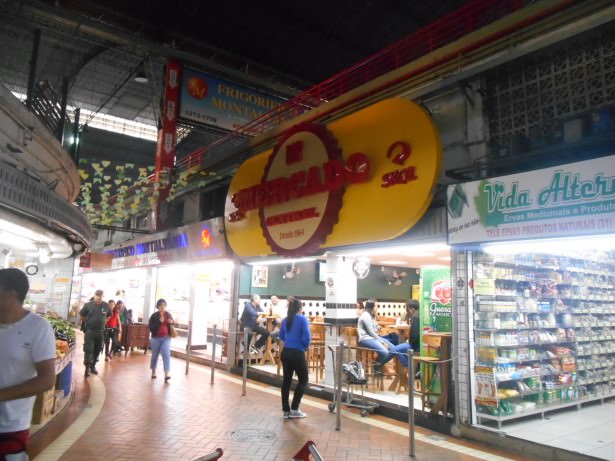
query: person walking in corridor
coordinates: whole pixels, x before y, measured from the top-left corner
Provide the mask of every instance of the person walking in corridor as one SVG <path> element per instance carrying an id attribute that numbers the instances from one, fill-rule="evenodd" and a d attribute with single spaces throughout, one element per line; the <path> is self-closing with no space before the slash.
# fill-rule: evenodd
<path id="1" fill-rule="evenodd" d="M 299 408 L 308 380 L 308 365 L 306 359 L 306 352 L 311 340 L 309 325 L 307 318 L 300 314 L 302 308 L 300 300 L 290 296 L 288 302 L 287 317 L 282 320 L 279 335 L 281 354 L 281 359 L 283 367 L 283 380 L 281 392 L 283 415 L 285 419 L 304 418 L 307 416 Z M 298 382 L 293 397 L 292 404 L 289 404 L 290 389 L 294 372 L 297 374 Z"/>
<path id="2" fill-rule="evenodd" d="M 0 459 L 27 460 L 27 448 L 29 437 L 29 432 L 36 395 L 53 387 L 55 380 L 55 337 L 52 327 L 45 319 L 23 308 L 23 303 L 30 286 L 26 274 L 16 268 L 0 269 L 0 449 Z"/>
<path id="3" fill-rule="evenodd" d="M 165 382 L 170 381 L 170 360 L 171 328 L 173 328 L 174 321 L 170 313 L 166 311 L 167 304 L 165 299 L 159 299 L 156 304 L 158 311 L 151 315 L 149 322 L 149 327 L 151 334 L 151 345 L 152 355 L 150 364 L 152 380 L 156 378 L 156 371 L 159 354 L 162 356 L 163 366 L 165 377 Z"/>
<path id="4" fill-rule="evenodd" d="M 121 332 L 121 328 L 119 312 L 119 306 L 115 305 L 111 307 L 111 300 L 109 303 L 112 310 L 111 316 L 107 319 L 105 327 L 105 361 L 111 360 L 114 353 L 119 352 L 119 347 L 118 336 Z"/>
<path id="5" fill-rule="evenodd" d="M 98 374 L 96 367 L 96 363 L 100 354 L 103 349 L 103 338 L 106 321 L 112 314 L 109 305 L 103 301 L 103 290 L 99 289 L 95 291 L 94 299 L 84 305 L 80 312 L 80 314 L 83 324 L 84 334 L 84 353 L 85 377 L 89 377 L 92 374 Z"/>

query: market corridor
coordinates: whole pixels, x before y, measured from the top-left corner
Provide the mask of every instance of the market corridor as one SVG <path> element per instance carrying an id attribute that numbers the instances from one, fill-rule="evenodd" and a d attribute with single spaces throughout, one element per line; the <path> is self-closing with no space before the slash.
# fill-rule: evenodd
<path id="1" fill-rule="evenodd" d="M 217 370 L 214 385 L 210 384 L 211 368 L 191 364 L 189 376 L 184 375 L 185 362 L 172 358 L 172 380 L 166 385 L 159 372 L 159 379 L 151 380 L 149 370 L 150 354 L 135 351 L 107 362 L 99 362 L 99 376 L 92 376 L 84 383 L 81 353 L 77 354 L 73 364 L 76 393 L 72 404 L 61 413 L 46 427 L 32 437 L 31 458 L 35 461 L 126 461 L 130 460 L 189 461 L 204 455 L 219 447 L 225 451 L 222 460 L 272 460 L 289 461 L 306 441 L 313 440 L 326 461 L 376 460 L 391 461 L 412 459 L 408 456 L 408 425 L 373 415 L 363 418 L 356 413 L 344 410 L 341 431 L 335 432 L 335 415 L 329 412 L 325 401 L 306 396 L 301 407 L 308 417 L 301 420 L 282 420 L 279 389 L 255 382 L 249 382 L 246 397 L 241 396 L 241 378 Z M 490 460 L 519 459 L 502 455 L 443 435 L 420 429 L 417 433 L 416 459 L 459 460 L 481 459 Z"/>

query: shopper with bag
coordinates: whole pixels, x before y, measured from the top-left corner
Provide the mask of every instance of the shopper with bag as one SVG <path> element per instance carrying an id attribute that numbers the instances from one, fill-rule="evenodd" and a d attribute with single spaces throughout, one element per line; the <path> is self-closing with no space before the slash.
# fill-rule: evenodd
<path id="1" fill-rule="evenodd" d="M 166 383 L 170 380 L 170 350 L 171 338 L 176 336 L 174 321 L 170 313 L 166 311 L 167 304 L 165 299 L 159 299 L 156 304 L 158 311 L 151 315 L 149 322 L 149 327 L 151 334 L 151 339 L 150 343 L 152 352 L 151 363 L 150 361 L 151 375 L 152 380 L 156 378 L 156 370 L 159 355 L 162 356 L 163 365 Z"/>
<path id="2" fill-rule="evenodd" d="M 305 353 L 309 346 L 311 339 L 308 320 L 305 316 L 301 315 L 301 301 L 291 296 L 288 300 L 287 317 L 282 321 L 279 333 L 281 357 L 283 368 L 283 381 L 281 391 L 283 414 L 284 419 L 304 418 L 307 416 L 299 408 L 304 391 L 308 381 L 308 367 Z M 294 372 L 297 374 L 298 382 L 293 397 L 292 404 L 289 403 L 290 389 Z"/>

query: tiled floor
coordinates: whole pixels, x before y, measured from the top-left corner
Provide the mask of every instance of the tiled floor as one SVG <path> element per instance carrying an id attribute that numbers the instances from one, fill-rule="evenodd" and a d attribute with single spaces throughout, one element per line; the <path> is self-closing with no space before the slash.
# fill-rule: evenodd
<path id="1" fill-rule="evenodd" d="M 537 418 L 515 423 L 510 423 L 503 426 L 503 431 L 512 436 L 581 453 L 608 460 L 615 461 L 615 400 L 611 400 L 601 404 L 597 403 L 583 406 L 581 410 L 573 409 L 563 412 L 547 414 L 544 420 Z"/>
<path id="2" fill-rule="evenodd" d="M 150 379 L 148 366 L 150 357 L 136 352 L 99 365 L 100 375 L 90 377 L 85 384 L 78 356 L 74 365 L 76 396 L 72 404 L 57 420 L 34 436 L 32 445 L 34 461 L 67 461 L 192 460 L 221 447 L 225 452 L 222 460 L 249 460 L 288 461 L 307 440 L 314 440 L 324 459 L 328 461 L 378 460 L 392 461 L 409 459 L 408 425 L 373 415 L 363 418 L 355 412 L 344 410 L 341 431 L 335 431 L 335 415 L 327 410 L 327 401 L 306 397 L 301 407 L 309 416 L 302 420 L 282 420 L 279 389 L 249 381 L 246 396 L 242 396 L 242 383 L 238 377 L 217 370 L 214 385 L 210 384 L 210 368 L 191 364 L 189 376 L 184 375 L 185 363 L 173 358 L 171 383 L 165 384 L 160 370 L 158 379 Z M 416 459 L 453 460 L 489 460 L 518 459 L 449 437 L 419 429 L 417 433 Z"/>

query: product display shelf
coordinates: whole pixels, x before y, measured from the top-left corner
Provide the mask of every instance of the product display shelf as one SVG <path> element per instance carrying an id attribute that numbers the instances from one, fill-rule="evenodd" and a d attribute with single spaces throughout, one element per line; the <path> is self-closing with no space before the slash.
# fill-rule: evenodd
<path id="1" fill-rule="evenodd" d="M 57 375 L 63 371 L 67 366 L 67 365 L 73 361 L 73 360 L 75 349 L 74 345 L 63 357 L 59 358 L 56 359 L 55 366 L 55 374 Z"/>
<path id="2" fill-rule="evenodd" d="M 530 261 L 482 259 L 475 259 L 475 277 L 482 278 L 475 293 L 475 347 L 478 360 L 488 357 L 493 363 L 480 362 L 477 368 L 483 372 L 491 365 L 494 376 L 502 365 L 513 367 L 539 367 L 540 391 L 520 392 L 513 398 L 506 398 L 497 393 L 503 385 L 509 387 L 505 380 L 492 379 L 494 398 L 476 398 L 478 419 L 497 421 L 500 429 L 502 422 L 530 415 L 541 414 L 556 409 L 571 407 L 590 401 L 600 400 L 615 394 L 615 372 L 608 371 L 615 367 L 615 340 L 612 346 L 607 342 L 615 338 L 614 320 L 615 308 L 615 264 L 598 261 L 571 260 L 549 256 L 550 264 L 534 264 Z M 515 357 L 515 352 L 510 352 L 511 357 L 502 357 L 503 351 L 529 348 L 532 356 Z M 518 406 L 501 406 L 503 400 L 521 401 Z M 535 407 L 526 408 L 522 400 L 533 398 Z M 550 346 L 567 353 L 561 354 L 545 353 Z M 486 373 L 475 372 L 477 382 L 485 379 Z M 495 412 L 505 409 L 509 414 L 489 414 L 485 410 Z M 514 376 L 509 382 L 524 380 L 525 376 Z M 497 405 L 497 410 L 490 408 L 484 404 Z M 534 341 L 528 341 L 527 335 L 534 335 Z M 496 352 L 485 353 L 489 347 Z M 549 340 L 537 340 L 540 335 Z M 577 368 L 579 358 L 582 364 Z"/>
<path id="3" fill-rule="evenodd" d="M 534 409 L 510 415 L 500 416 L 496 416 L 478 412 L 476 413 L 480 424 L 482 420 L 490 420 L 498 422 L 498 430 L 502 428 L 502 422 L 504 422 L 529 416 L 540 414 L 543 419 L 546 412 L 573 407 L 581 408 L 583 404 L 599 401 L 603 401 L 610 398 L 615 397 L 615 392 L 609 394 L 586 397 L 573 401 L 557 403 L 552 403 L 539 405 Z"/>

